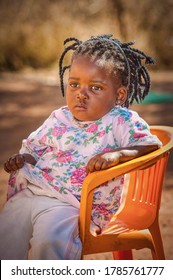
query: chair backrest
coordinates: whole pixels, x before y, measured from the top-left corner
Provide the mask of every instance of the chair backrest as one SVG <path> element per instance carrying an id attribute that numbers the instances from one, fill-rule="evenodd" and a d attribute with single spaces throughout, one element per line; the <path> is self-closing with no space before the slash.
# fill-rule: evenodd
<path id="1" fill-rule="evenodd" d="M 159 209 L 161 197 L 163 181 L 168 157 L 168 153 L 165 153 L 163 157 L 159 159 L 151 166 L 141 170 L 136 170 L 130 173 L 129 187 L 126 196 L 125 204 L 123 209 L 117 217 L 125 222 L 128 227 L 132 229 L 141 229 L 148 228 L 154 221 Z"/>
<path id="2" fill-rule="evenodd" d="M 120 211 L 115 215 L 115 219 L 120 219 L 132 229 L 144 229 L 149 227 L 155 220 L 159 210 L 163 180 L 169 154 L 169 150 L 173 147 L 173 127 L 163 126 L 151 126 L 151 132 L 156 135 L 163 142 L 163 147 L 155 151 L 148 154 L 116 166 L 102 171 L 93 172 L 87 176 L 83 183 L 81 200 L 80 215 L 80 236 L 83 243 L 91 238 L 90 227 L 90 219 L 91 215 L 93 194 L 96 187 L 107 181 L 124 174 L 130 174 L 130 186 L 126 195 L 126 198 Z"/>

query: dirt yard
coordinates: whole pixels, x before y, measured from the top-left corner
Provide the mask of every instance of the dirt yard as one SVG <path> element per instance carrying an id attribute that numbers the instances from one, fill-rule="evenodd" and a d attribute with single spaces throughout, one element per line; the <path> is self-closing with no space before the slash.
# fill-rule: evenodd
<path id="1" fill-rule="evenodd" d="M 11 155 L 18 152 L 23 138 L 27 137 L 29 133 L 36 129 L 54 109 L 59 107 L 65 103 L 59 92 L 57 73 L 51 70 L 51 71 L 32 72 L 28 71 L 21 73 L 1 73 L 0 76 L 0 119 L 1 117 L 0 126 L 1 131 L 0 136 L 0 193 L 0 209 L 2 209 L 5 201 L 8 176 L 3 170 L 3 162 Z M 172 150 L 164 182 L 162 200 L 160 212 L 160 219 L 161 231 L 167 260 L 173 260 L 173 205 L 172 201 L 173 197 L 173 152 Z M 163 103 L 139 105 L 135 105 L 131 108 L 134 109 L 151 125 L 166 125 L 173 126 L 173 102 L 166 102 L 168 103 Z M 152 90 L 159 92 L 172 93 L 173 95 L 173 73 L 152 73 Z M 134 258 L 139 259 L 151 259 L 150 253 L 148 250 L 134 251 Z M 111 253 L 107 253 L 105 254 L 94 255 L 87 257 L 91 259 L 108 259 L 112 257 Z"/>

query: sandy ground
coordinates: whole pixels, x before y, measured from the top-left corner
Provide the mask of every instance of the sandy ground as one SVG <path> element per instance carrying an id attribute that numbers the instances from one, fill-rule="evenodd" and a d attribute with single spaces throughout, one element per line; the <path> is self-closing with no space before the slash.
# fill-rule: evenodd
<path id="1" fill-rule="evenodd" d="M 23 138 L 27 137 L 29 133 L 37 128 L 53 110 L 66 103 L 65 101 L 61 96 L 59 92 L 57 73 L 51 70 L 50 72 L 45 71 L 35 72 L 26 71 L 22 73 L 0 73 L 0 80 L 0 150 L 0 208 L 1 210 L 5 202 L 8 174 L 3 171 L 3 162 L 11 155 L 18 152 Z M 173 260 L 173 243 L 172 239 L 173 235 L 173 205 L 172 201 L 173 197 L 173 151 L 171 151 L 170 158 L 164 182 L 162 200 L 160 212 L 160 223 L 166 257 L 167 260 Z M 151 125 L 168 125 L 173 126 L 173 103 L 164 103 L 140 105 L 131 106 Z M 152 73 L 152 90 L 159 92 L 173 92 L 173 73 Z M 145 249 L 134 252 L 134 259 L 151 259 L 150 251 Z M 87 258 L 94 259 L 111 259 L 113 254 L 109 253 L 88 256 Z"/>

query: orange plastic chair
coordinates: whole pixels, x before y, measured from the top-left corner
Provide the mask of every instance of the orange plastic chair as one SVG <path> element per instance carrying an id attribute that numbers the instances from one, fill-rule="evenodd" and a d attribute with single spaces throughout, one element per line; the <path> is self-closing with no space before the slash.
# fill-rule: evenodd
<path id="1" fill-rule="evenodd" d="M 94 172 L 88 175 L 83 183 L 82 192 L 79 223 L 80 229 L 80 237 L 83 245 L 82 258 L 83 260 L 84 255 L 108 252 L 113 252 L 113 259 L 133 259 L 132 252 L 133 249 L 138 249 L 149 248 L 151 251 L 153 259 L 163 260 L 165 257 L 159 224 L 159 212 L 163 182 L 169 154 L 169 150 L 173 147 L 173 127 L 163 126 L 151 126 L 151 132 L 156 135 L 163 142 L 163 147 L 155 151 L 148 154 L 111 168 L 101 171 Z M 123 188 L 127 190 L 125 196 L 119 211 L 114 216 L 106 229 L 101 234 L 93 235 L 90 231 L 92 204 L 93 194 L 96 187 L 105 182 L 123 174 L 129 174 L 129 181 L 128 188 Z"/>

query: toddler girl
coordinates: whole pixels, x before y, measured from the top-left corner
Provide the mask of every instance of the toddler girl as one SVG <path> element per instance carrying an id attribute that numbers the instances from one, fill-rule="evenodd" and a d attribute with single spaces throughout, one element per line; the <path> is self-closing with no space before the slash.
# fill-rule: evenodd
<path id="1" fill-rule="evenodd" d="M 78 222 L 80 202 L 83 181 L 88 173 L 108 168 L 158 149 L 162 145 L 157 137 L 151 134 L 148 124 L 133 111 L 127 108 L 135 101 L 142 101 L 148 93 L 150 85 L 150 79 L 145 64 L 153 63 L 152 58 L 140 51 L 131 47 L 132 43 L 123 43 L 109 35 L 104 35 L 91 38 L 83 42 L 75 38 L 68 38 L 64 44 L 71 43 L 65 49 L 60 58 L 59 64 L 61 89 L 64 96 L 64 73 L 68 68 L 69 74 L 66 89 L 66 99 L 67 105 L 54 111 L 46 121 L 23 142 L 19 153 L 9 158 L 4 165 L 5 170 L 11 174 L 9 183 L 8 200 L 0 216 L 0 259 L 80 259 L 82 246 L 79 236 Z M 92 215 L 92 226 L 97 235 L 108 223 L 119 207 L 124 180 L 123 175 L 98 187 L 94 193 Z M 64 58 L 69 51 L 73 51 L 71 65 L 63 66 Z"/>

